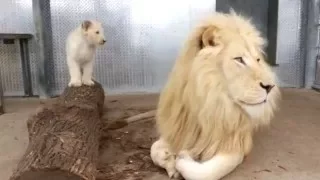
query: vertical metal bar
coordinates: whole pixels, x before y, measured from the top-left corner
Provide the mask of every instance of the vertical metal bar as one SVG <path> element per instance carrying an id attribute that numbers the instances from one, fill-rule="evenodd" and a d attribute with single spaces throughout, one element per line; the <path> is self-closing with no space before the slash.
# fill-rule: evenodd
<path id="1" fill-rule="evenodd" d="M 21 60 L 22 66 L 23 79 L 25 95 L 28 96 L 33 96 L 32 88 L 31 75 L 30 65 L 29 54 L 28 43 L 28 39 L 19 39 L 20 47 Z"/>
<path id="2" fill-rule="evenodd" d="M 312 88 L 319 90 L 320 90 L 320 55 L 317 55 L 315 59 L 316 61 L 316 69 L 315 76 L 314 85 L 313 83 Z"/>
<path id="3" fill-rule="evenodd" d="M 313 88 L 319 90 L 320 90 L 320 0 L 310 0 L 308 4 L 309 9 L 308 12 L 308 18 L 307 49 L 306 68 L 305 77 L 305 87 L 308 88 Z"/>
<path id="4" fill-rule="evenodd" d="M 268 63 L 273 66 L 277 66 L 276 60 L 277 44 L 277 39 L 278 21 L 278 6 L 279 0 L 269 0 L 268 5 L 268 12 L 267 31 L 267 37 L 268 41 L 267 52 L 268 57 L 267 60 Z"/>
<path id="5" fill-rule="evenodd" d="M 3 114 L 4 114 L 4 99 L 3 88 L 1 78 L 1 72 L 0 74 L 0 115 Z"/>
<path id="6" fill-rule="evenodd" d="M 304 88 L 305 86 L 305 80 L 306 66 L 307 48 L 306 49 L 307 43 L 307 33 L 308 27 L 307 29 L 308 21 L 308 1 L 302 0 L 300 0 L 300 8 L 299 6 L 300 19 L 299 23 L 300 23 L 298 27 L 300 28 L 299 38 L 300 42 L 300 51 L 299 53 L 300 57 L 299 65 L 297 69 L 297 72 L 299 76 L 298 82 L 298 86 L 301 88 Z"/>
<path id="7" fill-rule="evenodd" d="M 33 4 L 33 17 L 36 31 L 35 35 L 36 43 L 38 51 L 37 50 L 38 56 L 37 69 L 39 85 L 39 98 L 44 99 L 49 98 L 50 94 L 50 81 L 49 74 L 53 74 L 51 69 L 49 67 L 49 63 L 52 62 L 52 40 L 50 8 L 50 0 L 32 0 Z"/>

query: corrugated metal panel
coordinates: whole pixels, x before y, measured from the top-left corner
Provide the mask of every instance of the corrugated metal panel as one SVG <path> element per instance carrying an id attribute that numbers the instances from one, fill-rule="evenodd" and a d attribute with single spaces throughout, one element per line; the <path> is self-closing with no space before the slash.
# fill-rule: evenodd
<path id="1" fill-rule="evenodd" d="M 278 66 L 273 68 L 277 74 L 281 86 L 286 87 L 299 87 L 303 85 L 305 56 L 304 58 L 305 48 L 305 23 L 306 19 L 305 14 L 306 8 L 306 1 L 302 0 L 279 0 L 278 12 L 277 53 L 277 57 L 276 62 Z M 267 18 L 268 10 L 268 1 L 264 0 L 217 0 L 217 10 L 227 12 L 231 6 L 237 11 L 251 17 L 253 21 L 266 37 L 266 33 L 268 30 Z"/>
<path id="2" fill-rule="evenodd" d="M 2 0 L 0 8 L 0 33 L 29 33 L 34 34 L 34 26 L 32 16 L 32 0 Z M 14 45 L 6 45 L 0 42 L 0 58 L 1 56 L 0 64 L 1 78 L 3 84 L 4 94 L 6 96 L 17 96 L 24 95 L 21 61 L 19 46 L 19 42 L 16 40 Z M 34 93 L 37 94 L 36 59 L 36 50 L 34 44 L 35 43 L 33 40 L 29 42 L 30 48 L 31 73 L 33 89 Z"/>
<path id="3" fill-rule="evenodd" d="M 215 10 L 215 1 L 209 0 L 194 1 L 190 0 L 163 1 L 137 0 L 124 0 L 120 1 L 110 0 L 51 0 L 53 42 L 53 52 L 54 62 L 50 65 L 54 72 L 53 80 L 51 86 L 55 95 L 59 94 L 67 84 L 69 77 L 65 59 L 65 40 L 68 32 L 77 26 L 83 19 L 97 19 L 103 22 L 108 42 L 103 48 L 99 49 L 97 54 L 94 75 L 110 93 L 135 92 L 139 91 L 148 92 L 158 92 L 164 84 L 179 50 L 192 25 L 196 23 L 197 18 Z M 303 44 L 304 40 L 302 22 L 304 15 L 303 0 L 280 0 L 279 5 L 278 42 L 277 59 L 278 67 L 274 68 L 278 75 L 281 86 L 299 87 L 303 78 Z M 0 9 L 0 32 L 7 32 L 34 33 L 32 17 L 32 0 L 4 0 Z M 1 54 L 1 66 L 2 78 L 6 95 L 22 95 L 23 89 L 19 51 L 18 44 L 5 46 L 0 43 L 2 49 Z M 217 5 L 221 3 L 236 3 L 236 10 L 243 8 L 242 12 L 251 16 L 264 33 L 266 32 L 265 17 L 267 2 L 262 0 L 256 1 L 248 0 L 244 1 L 228 0 L 226 1 L 218 1 Z M 33 40 L 30 44 L 32 78 L 34 94 L 37 94 L 35 46 Z M 5 72 L 11 67 L 12 72 Z M 5 80 L 10 76 L 11 81 Z"/>
<path id="4" fill-rule="evenodd" d="M 305 42 L 306 38 L 305 33 L 306 27 L 305 23 L 306 19 L 305 15 L 306 11 L 305 5 L 306 1 L 302 0 L 279 0 L 278 31 L 278 36 L 277 41 L 278 45 L 277 50 L 277 63 L 280 65 L 274 69 L 277 72 L 280 83 L 284 87 L 302 87 L 304 83 L 304 78 L 305 48 Z"/>
<path id="5" fill-rule="evenodd" d="M 69 78 L 68 71 L 65 60 L 65 40 L 69 32 L 78 25 L 85 19 L 98 19 L 104 24 L 106 37 L 109 41 L 105 46 L 98 50 L 94 74 L 97 80 L 103 84 L 105 88 L 111 93 L 152 92 L 159 92 L 163 85 L 180 48 L 187 34 L 190 29 L 190 25 L 202 15 L 215 10 L 215 1 L 209 0 L 192 1 L 180 0 L 173 1 L 165 0 L 160 1 L 140 0 L 124 0 L 120 1 L 110 0 L 72 0 L 64 1 L 52 0 L 51 4 L 53 37 L 53 44 L 55 80 L 55 84 L 53 84 L 54 92 L 59 93 L 67 85 Z"/>

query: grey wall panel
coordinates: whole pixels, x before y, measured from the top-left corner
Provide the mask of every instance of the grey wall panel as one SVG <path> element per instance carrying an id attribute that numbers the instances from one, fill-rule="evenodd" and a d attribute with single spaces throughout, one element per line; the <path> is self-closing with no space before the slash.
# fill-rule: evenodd
<path id="1" fill-rule="evenodd" d="M 309 1 L 308 2 L 308 21 L 307 42 L 307 51 L 306 62 L 305 81 L 305 85 L 308 89 L 309 88 L 313 86 L 316 86 L 317 89 L 320 89 L 320 0 L 311 0 Z"/>
<path id="2" fill-rule="evenodd" d="M 306 15 L 305 17 L 306 9 L 306 1 L 302 0 L 279 0 L 278 31 L 278 35 L 277 42 L 278 40 L 277 54 L 277 63 L 280 65 L 274 69 L 277 72 L 280 83 L 283 87 L 302 87 L 304 83 L 305 46 L 305 41 Z"/>
<path id="3" fill-rule="evenodd" d="M 171 69 L 179 50 L 191 27 L 195 22 L 199 18 L 207 13 L 212 13 L 215 9 L 215 1 L 211 0 L 200 0 L 196 2 L 192 1 L 178 0 L 174 1 L 126 0 L 119 1 L 111 0 L 70 0 L 66 1 L 56 0 L 51 0 L 53 42 L 55 82 L 52 86 L 54 94 L 59 94 L 67 84 L 69 79 L 68 71 L 65 58 L 65 40 L 69 32 L 78 25 L 85 19 L 98 19 L 104 24 L 106 37 L 108 42 L 105 46 L 98 49 L 94 73 L 94 77 L 103 84 L 105 89 L 110 93 L 159 92 L 166 80 L 168 74 Z"/>
<path id="4" fill-rule="evenodd" d="M 236 12 L 244 15 L 251 18 L 254 23 L 257 27 L 262 33 L 266 38 L 267 34 L 268 6 L 268 0 L 217 0 L 216 5 L 217 12 L 218 11 L 225 12 L 229 12 L 230 8 L 234 9 Z"/>
<path id="5" fill-rule="evenodd" d="M 306 6 L 306 0 L 279 0 L 278 23 L 277 51 L 276 54 L 277 59 L 276 62 L 279 66 L 273 68 L 277 75 L 281 86 L 286 87 L 302 87 L 304 79 L 305 53 L 305 42 Z M 256 25 L 263 33 L 265 37 L 268 30 L 268 15 L 268 0 L 217 0 L 217 11 L 221 11 L 228 12 L 230 7 L 243 14 L 251 17 Z"/>
<path id="6" fill-rule="evenodd" d="M 32 0 L 1 0 L 0 13 L 0 32 L 3 33 L 33 33 L 34 31 L 32 17 Z"/>
<path id="7" fill-rule="evenodd" d="M 0 33 L 34 33 L 34 27 L 32 13 L 32 0 L 1 0 L 0 13 Z M 6 45 L 0 42 L 0 57 L 1 63 L 0 70 L 2 75 L 2 79 L 3 87 L 5 90 L 4 95 L 13 96 L 20 96 L 24 94 L 23 89 L 21 61 L 19 46 L 19 42 L 17 40 L 14 45 Z M 33 39 L 30 43 L 30 50 L 31 71 L 32 78 L 33 90 L 37 95 L 36 67 L 35 69 L 36 59 L 35 52 L 36 50 L 32 44 L 34 44 Z M 10 72 L 7 72 L 9 68 Z M 10 77 L 10 80 L 6 79 Z"/>

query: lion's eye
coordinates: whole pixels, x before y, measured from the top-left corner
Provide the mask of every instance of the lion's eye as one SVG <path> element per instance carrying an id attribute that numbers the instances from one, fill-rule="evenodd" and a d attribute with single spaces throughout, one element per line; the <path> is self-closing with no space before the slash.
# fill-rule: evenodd
<path id="1" fill-rule="evenodd" d="M 257 61 L 258 63 L 260 60 L 260 58 L 258 58 Z"/>
<path id="2" fill-rule="evenodd" d="M 99 34 L 99 31 L 96 31 L 96 34 Z"/>
<path id="3" fill-rule="evenodd" d="M 242 64 L 246 65 L 246 64 L 243 59 L 242 57 L 236 57 L 233 59 L 241 63 Z"/>

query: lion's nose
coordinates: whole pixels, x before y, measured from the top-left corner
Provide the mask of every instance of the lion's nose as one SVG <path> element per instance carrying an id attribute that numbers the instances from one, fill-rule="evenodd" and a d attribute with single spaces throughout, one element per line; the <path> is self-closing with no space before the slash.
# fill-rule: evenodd
<path id="1" fill-rule="evenodd" d="M 264 89 L 265 89 L 268 94 L 275 85 L 266 84 L 265 86 L 262 82 L 260 82 L 260 86 Z"/>

